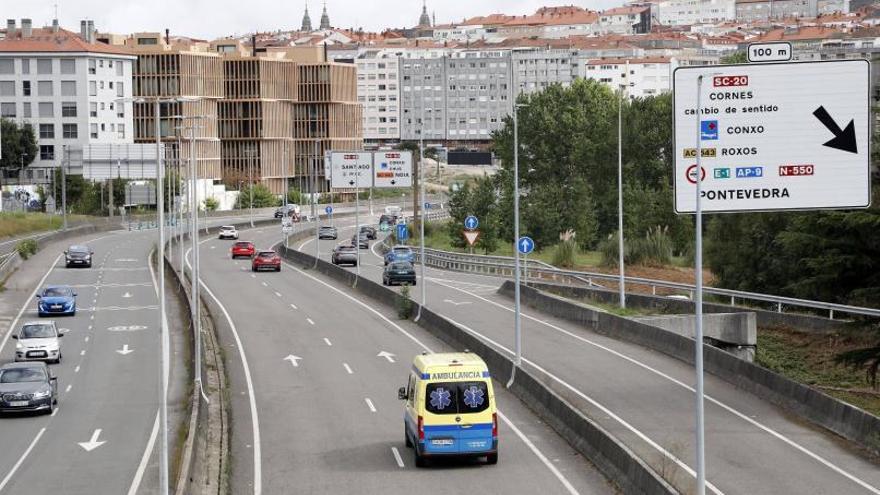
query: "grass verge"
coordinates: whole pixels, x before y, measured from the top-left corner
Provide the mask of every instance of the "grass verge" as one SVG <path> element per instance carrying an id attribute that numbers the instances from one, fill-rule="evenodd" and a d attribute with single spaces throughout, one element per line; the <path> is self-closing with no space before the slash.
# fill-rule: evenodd
<path id="1" fill-rule="evenodd" d="M 8 212 L 4 212 L 0 214 L 0 238 L 16 236 L 34 232 L 54 230 L 62 227 L 62 218 L 59 216 L 40 213 Z"/>

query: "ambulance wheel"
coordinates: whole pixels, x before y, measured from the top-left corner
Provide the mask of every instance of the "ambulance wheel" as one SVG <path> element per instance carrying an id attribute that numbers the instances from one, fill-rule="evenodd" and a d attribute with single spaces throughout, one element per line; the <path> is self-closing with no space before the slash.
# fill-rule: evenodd
<path id="1" fill-rule="evenodd" d="M 412 448 L 413 446 L 413 444 L 405 428 L 405 446 L 408 448 Z"/>
<path id="2" fill-rule="evenodd" d="M 487 464 L 490 465 L 496 465 L 498 461 L 498 455 L 499 454 L 495 453 L 493 454 L 487 455 Z"/>
<path id="3" fill-rule="evenodd" d="M 414 453 L 415 466 L 421 468 L 426 467 L 427 465 L 427 459 L 423 456 L 419 454 L 418 449 L 419 448 L 414 448 Z"/>

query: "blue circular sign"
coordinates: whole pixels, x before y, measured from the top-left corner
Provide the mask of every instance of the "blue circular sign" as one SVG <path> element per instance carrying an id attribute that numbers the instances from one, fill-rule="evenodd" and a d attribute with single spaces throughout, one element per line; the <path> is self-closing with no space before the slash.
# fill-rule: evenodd
<path id="1" fill-rule="evenodd" d="M 468 230 L 475 230 L 479 226 L 479 222 L 476 216 L 470 215 L 465 218 L 464 223 L 464 227 Z"/>
<path id="2" fill-rule="evenodd" d="M 327 205 L 325 209 L 326 214 L 332 214 L 333 210 L 332 206 Z"/>
<path id="3" fill-rule="evenodd" d="M 529 236 L 523 236 L 519 238 L 517 244 L 517 248 L 521 254 L 528 254 L 535 250 L 535 243 Z"/>

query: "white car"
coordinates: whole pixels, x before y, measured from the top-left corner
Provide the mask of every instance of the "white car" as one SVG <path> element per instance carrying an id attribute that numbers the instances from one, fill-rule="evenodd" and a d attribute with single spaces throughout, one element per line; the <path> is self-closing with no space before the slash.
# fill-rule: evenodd
<path id="1" fill-rule="evenodd" d="M 13 338 L 18 340 L 16 346 L 15 361 L 43 361 L 59 363 L 62 358 L 59 338 L 63 336 L 65 332 L 58 330 L 54 321 L 37 321 L 25 323 L 17 334 L 13 334 Z"/>
<path id="2" fill-rule="evenodd" d="M 221 226 L 219 232 L 219 239 L 226 239 L 239 240 L 239 234 L 234 226 Z"/>

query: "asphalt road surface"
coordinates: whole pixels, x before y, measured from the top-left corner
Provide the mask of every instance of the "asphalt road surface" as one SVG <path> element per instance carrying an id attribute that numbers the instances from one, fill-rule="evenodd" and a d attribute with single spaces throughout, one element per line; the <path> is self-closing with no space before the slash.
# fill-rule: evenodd
<path id="1" fill-rule="evenodd" d="M 639 346 L 604 337 L 579 326 L 527 309 L 522 318 L 523 356 L 527 367 L 550 376 L 553 387 L 641 455 L 659 471 L 672 478 L 680 489 L 687 491 L 694 486 L 693 465 L 694 379 L 692 366 Z M 880 465 L 835 436 L 810 425 L 712 375 L 706 375 L 706 451 L 708 494 L 880 494 Z M 427 306 L 511 356 L 514 345 L 512 300 L 495 294 L 502 279 L 427 268 Z M 372 250 L 362 250 L 361 274 L 381 283 L 383 260 Z M 339 239 L 348 239 L 354 231 L 353 221 L 340 222 Z M 308 253 L 314 252 L 314 240 L 296 242 L 296 247 Z M 328 260 L 333 241 L 321 241 L 322 257 Z M 411 289 L 412 298 L 420 300 L 420 286 Z"/>
<path id="2" fill-rule="evenodd" d="M 251 273 L 249 260 L 230 260 L 230 242 L 207 238 L 201 244 L 201 265 L 205 296 L 220 305 L 225 327 L 219 338 L 224 346 L 232 396 L 232 493 L 408 493 L 421 489 L 461 492 L 473 487 L 494 493 L 614 493 L 603 477 L 586 461 L 499 384 L 495 388 L 500 411 L 500 460 L 495 467 L 477 462 L 442 462 L 426 469 L 414 468 L 412 451 L 404 446 L 402 405 L 395 393 L 404 383 L 414 355 L 421 352 L 450 350 L 415 325 L 398 320 L 393 310 L 350 295 L 350 289 L 285 264 L 281 272 Z M 279 239 L 278 226 L 241 232 L 241 239 L 257 239 L 257 247 L 267 247 Z"/>

